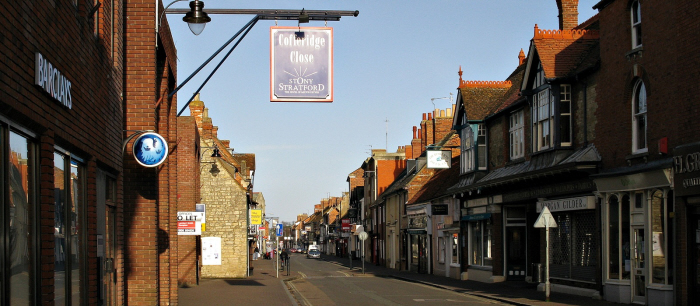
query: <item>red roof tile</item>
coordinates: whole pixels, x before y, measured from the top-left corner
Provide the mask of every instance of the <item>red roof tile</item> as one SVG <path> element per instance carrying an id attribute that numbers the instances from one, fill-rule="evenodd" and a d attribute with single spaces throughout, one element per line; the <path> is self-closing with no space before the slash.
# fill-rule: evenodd
<path id="1" fill-rule="evenodd" d="M 565 77 L 574 72 L 580 63 L 589 55 L 591 50 L 597 47 L 599 40 L 599 33 L 595 30 L 540 30 L 535 24 L 535 32 L 533 42 L 536 49 L 546 77 L 551 79 Z"/>

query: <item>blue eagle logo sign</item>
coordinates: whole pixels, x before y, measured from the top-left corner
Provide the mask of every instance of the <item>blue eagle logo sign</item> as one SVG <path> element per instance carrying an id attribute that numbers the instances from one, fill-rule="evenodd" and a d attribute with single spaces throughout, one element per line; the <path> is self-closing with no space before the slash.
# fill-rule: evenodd
<path id="1" fill-rule="evenodd" d="M 158 166 L 164 162 L 168 155 L 168 147 L 167 143 L 163 137 L 156 133 L 149 132 L 141 135 L 135 140 L 133 148 L 133 153 L 136 161 L 144 167 L 154 167 Z"/>

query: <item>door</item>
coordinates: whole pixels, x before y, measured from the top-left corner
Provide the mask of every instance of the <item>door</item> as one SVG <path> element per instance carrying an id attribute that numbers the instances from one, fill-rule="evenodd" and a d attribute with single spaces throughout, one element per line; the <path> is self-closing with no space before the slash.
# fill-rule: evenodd
<path id="1" fill-rule="evenodd" d="M 690 226 L 689 227 L 689 245 L 691 246 L 689 252 L 689 273 L 691 282 L 689 287 L 690 297 L 690 301 L 689 305 L 696 305 L 700 304 L 700 214 L 694 214 L 689 217 Z"/>
<path id="2" fill-rule="evenodd" d="M 632 232 L 634 246 L 632 260 L 632 271 L 633 275 L 632 280 L 632 302 L 637 303 L 646 304 L 646 259 L 645 252 L 646 248 L 645 239 L 645 232 L 643 227 L 632 227 L 633 234 Z"/>
<path id="3" fill-rule="evenodd" d="M 526 226 L 508 226 L 506 229 L 506 254 L 507 263 L 506 267 L 507 271 L 507 280 L 525 280 L 526 272 Z"/>
<path id="4" fill-rule="evenodd" d="M 116 277 L 115 268 L 117 227 L 116 229 L 116 179 L 103 171 L 99 170 L 97 172 L 97 226 L 97 254 L 100 268 L 99 273 L 99 305 L 111 306 L 117 304 Z"/>

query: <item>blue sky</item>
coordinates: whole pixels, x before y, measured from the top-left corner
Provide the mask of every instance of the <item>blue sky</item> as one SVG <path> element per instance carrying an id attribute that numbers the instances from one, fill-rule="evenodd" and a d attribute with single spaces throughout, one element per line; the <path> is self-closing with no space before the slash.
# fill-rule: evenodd
<path id="1" fill-rule="evenodd" d="M 291 103 L 269 102 L 270 57 L 269 52 L 269 30 L 275 21 L 260 20 L 202 90 L 201 95 L 221 139 L 229 141 L 237 153 L 256 153 L 255 191 L 263 193 L 267 204 L 267 215 L 279 217 L 284 221 L 296 220 L 296 214 L 313 212 L 313 206 L 328 196 L 339 196 L 348 190 L 346 179 L 349 173 L 360 167 L 372 148 L 395 152 L 398 147 L 409 144 L 412 138 L 412 127 L 419 125 L 423 114 L 433 111 L 432 98 L 456 95 L 461 65 L 464 80 L 504 80 L 516 66 L 520 49 L 527 53 L 535 24 L 541 29 L 558 29 L 558 14 L 555 0 L 527 0 L 341 1 L 249 1 L 205 0 L 205 8 L 343 10 L 359 10 L 359 17 L 344 17 L 338 22 L 327 22 L 334 31 L 334 103 Z M 216 14 L 200 36 L 194 36 L 179 15 L 167 15 L 178 54 L 178 81 L 182 82 L 200 65 L 248 22 L 253 16 Z M 230 46 L 178 92 L 179 111 L 228 50 Z M 579 24 L 597 13 L 592 8 L 599 0 L 579 0 Z M 436 109 L 450 108 L 449 100 L 434 100 Z M 188 8 L 188 1 L 175 3 L 171 8 Z M 278 26 L 298 26 L 294 21 L 279 21 Z M 323 22 L 315 21 L 304 26 L 324 26 Z"/>

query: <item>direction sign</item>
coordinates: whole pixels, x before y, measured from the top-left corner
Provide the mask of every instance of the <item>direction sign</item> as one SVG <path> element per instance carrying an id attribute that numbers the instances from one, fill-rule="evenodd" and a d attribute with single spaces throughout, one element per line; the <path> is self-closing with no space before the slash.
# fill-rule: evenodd
<path id="1" fill-rule="evenodd" d="M 281 223 L 277 224 L 276 235 L 278 236 L 282 236 L 283 229 L 283 225 L 284 224 Z"/>

